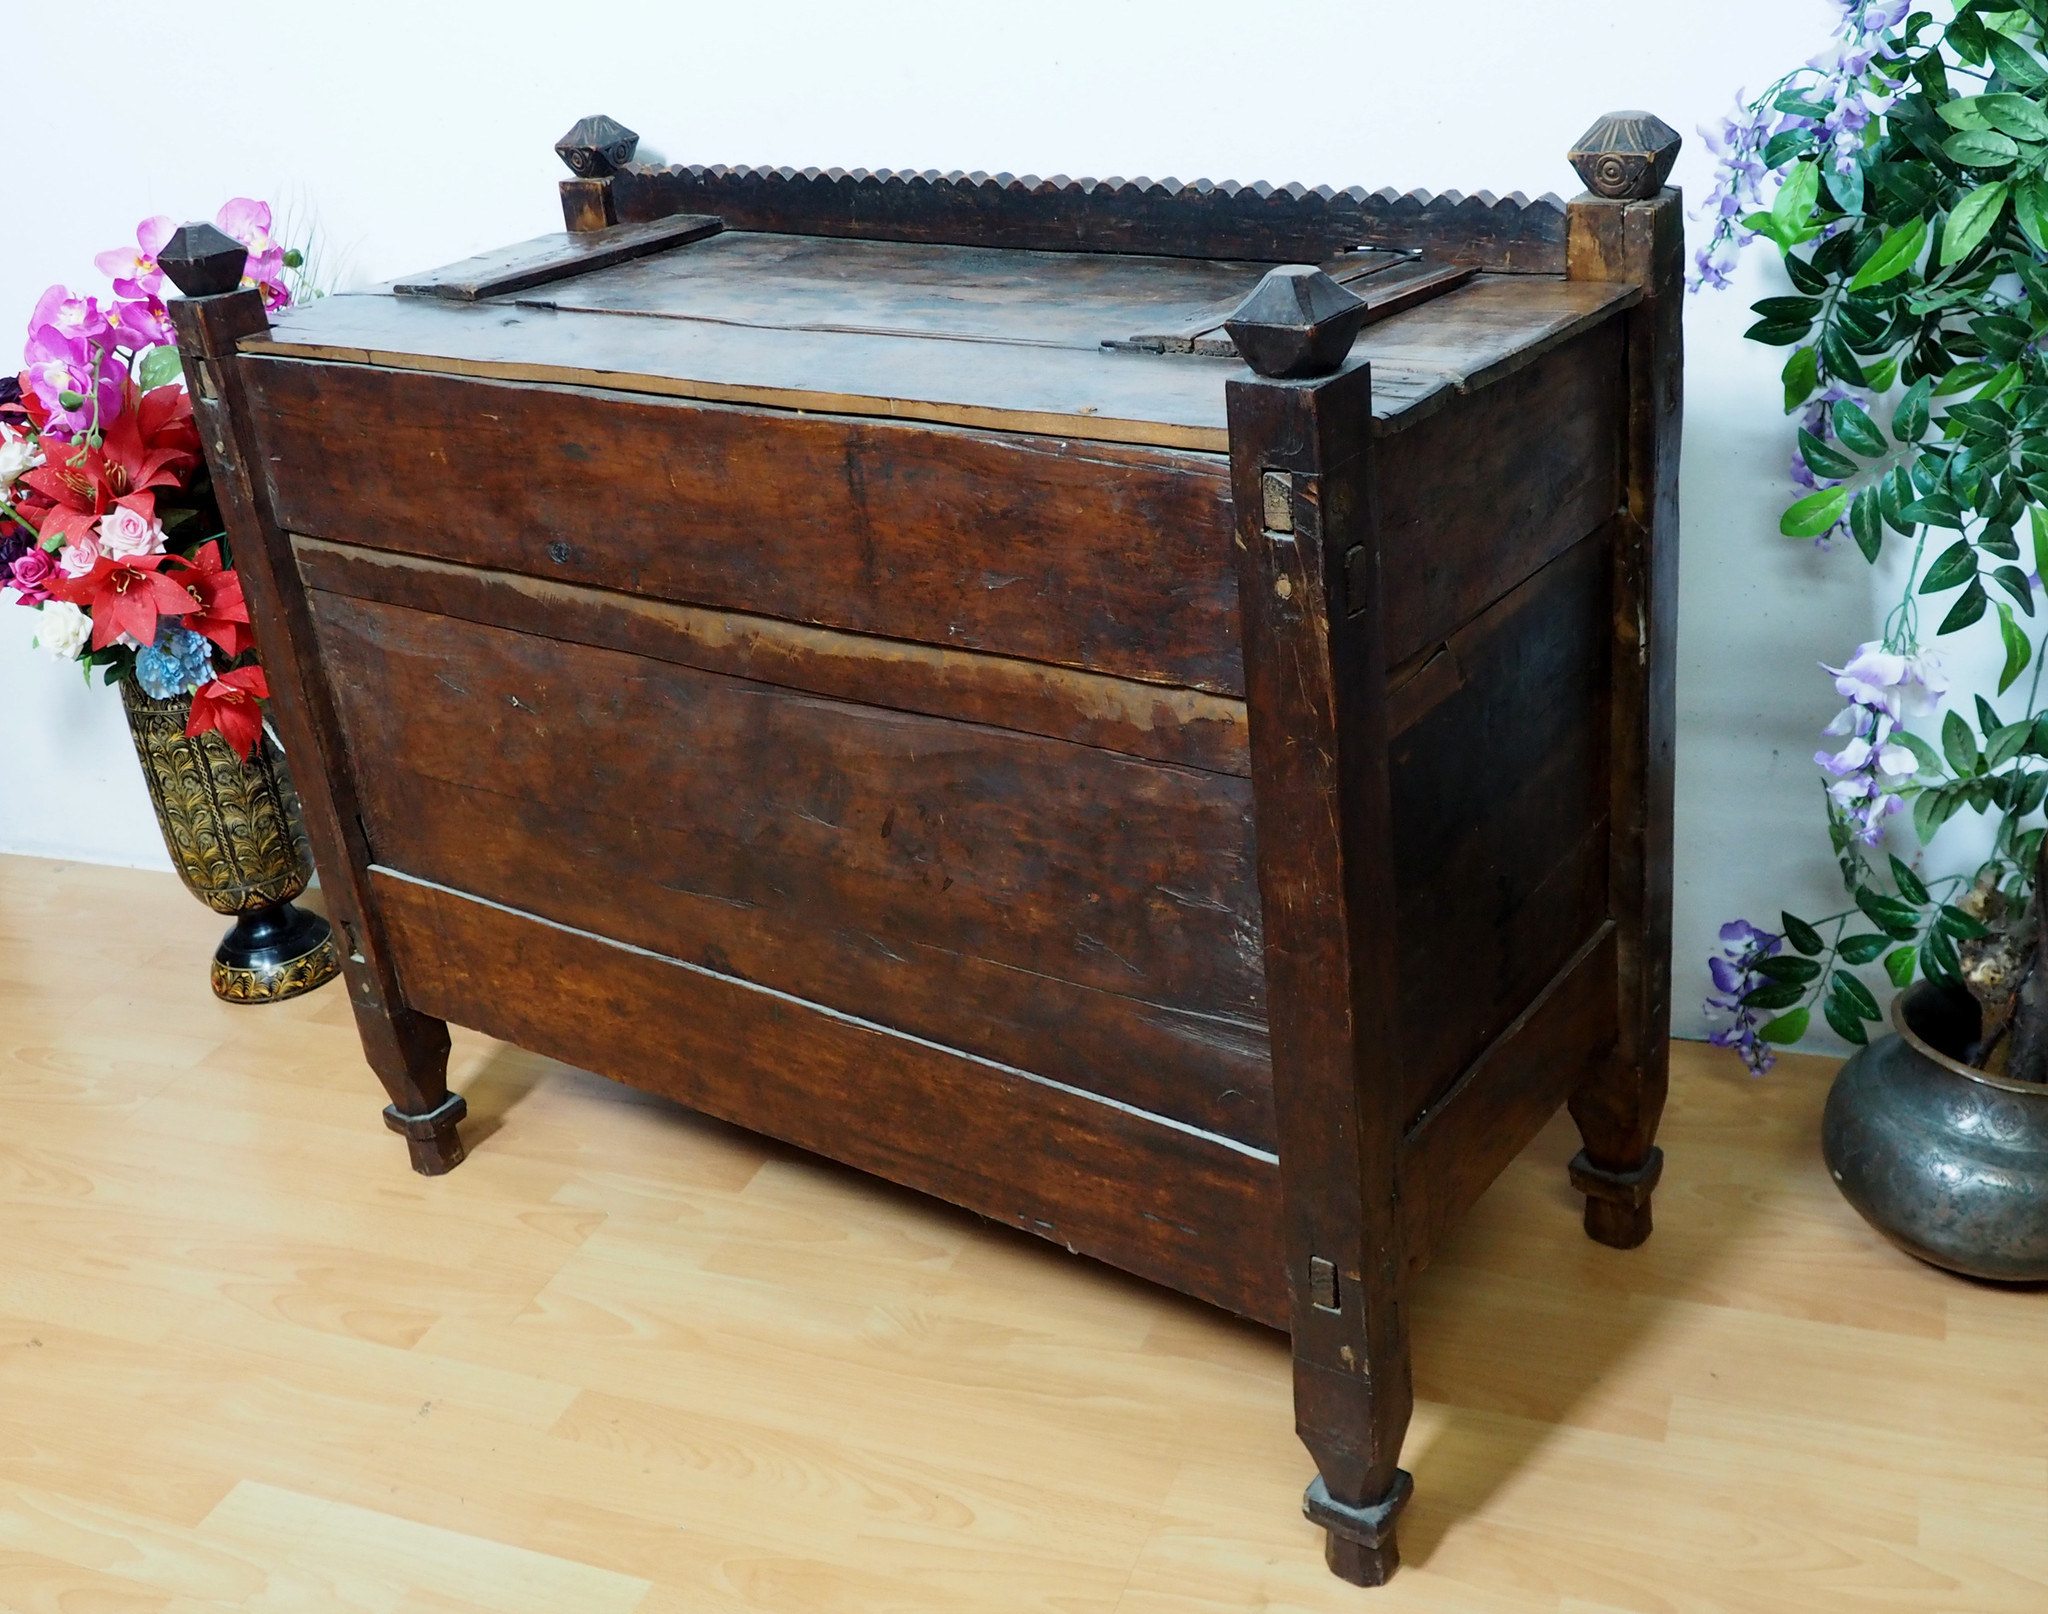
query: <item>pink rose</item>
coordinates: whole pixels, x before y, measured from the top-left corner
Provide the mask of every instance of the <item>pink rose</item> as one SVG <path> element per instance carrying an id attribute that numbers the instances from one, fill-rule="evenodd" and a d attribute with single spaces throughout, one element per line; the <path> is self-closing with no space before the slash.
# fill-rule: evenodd
<path id="1" fill-rule="evenodd" d="M 98 522 L 97 555 L 120 559 L 164 552 L 165 535 L 159 523 L 126 506 L 117 505 Z M 91 570 L 88 561 L 83 570 Z M 78 571 L 70 575 L 84 575 Z"/>
<path id="2" fill-rule="evenodd" d="M 96 540 L 88 536 L 64 545 L 58 553 L 57 566 L 68 578 L 80 578 L 91 572 L 101 555 L 100 546 Z"/>
<path id="3" fill-rule="evenodd" d="M 10 574 L 13 586 L 21 595 L 20 603 L 27 605 L 37 604 L 48 597 L 44 584 L 57 573 L 58 567 L 52 556 L 39 548 L 32 548 L 12 563 Z"/>

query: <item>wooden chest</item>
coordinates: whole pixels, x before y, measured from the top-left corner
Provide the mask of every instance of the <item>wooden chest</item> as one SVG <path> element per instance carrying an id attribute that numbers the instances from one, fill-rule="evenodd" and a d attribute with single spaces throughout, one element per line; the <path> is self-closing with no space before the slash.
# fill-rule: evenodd
<path id="1" fill-rule="evenodd" d="M 1574 1171 L 1594 1237 L 1625 1247 L 1648 1235 L 1666 1039 L 1680 212 L 1657 150 L 1573 204 L 1257 188 L 635 167 L 624 133 L 589 119 L 565 142 L 568 233 L 268 320 L 254 292 L 190 295 L 173 313 L 313 838 L 367 1053 L 422 1172 L 461 1160 L 445 1022 L 468 1025 L 891 1178 L 1293 1333 L 1299 1427 L 1319 1470 L 1307 1499 L 1339 1573 L 1372 1584 L 1393 1568 L 1409 1399 L 1403 1286 L 1502 1166 L 1568 1101 L 1586 1141 Z M 1293 380 L 1252 373 L 1224 324 L 1275 263 L 1314 263 L 1364 302 L 1362 335 L 1332 372 Z"/>

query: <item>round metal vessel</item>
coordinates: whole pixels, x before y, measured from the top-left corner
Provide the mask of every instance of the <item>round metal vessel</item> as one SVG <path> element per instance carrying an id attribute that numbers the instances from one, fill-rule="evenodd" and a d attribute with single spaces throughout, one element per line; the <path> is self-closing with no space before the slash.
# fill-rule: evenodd
<path id="1" fill-rule="evenodd" d="M 1897 1034 L 1881 1037 L 1846 1061 L 1830 1091 L 1822 1124 L 1823 1152 L 1833 1177 L 1853 1207 L 1896 1245 L 1924 1261 L 1971 1276 L 2002 1281 L 2048 1280 L 2048 1086 L 2019 1082 L 1973 1070 L 1942 1050 L 1965 1048 L 1976 1035 L 1977 1005 L 1967 996 L 1921 982 L 1898 995 L 1891 1014 Z"/>

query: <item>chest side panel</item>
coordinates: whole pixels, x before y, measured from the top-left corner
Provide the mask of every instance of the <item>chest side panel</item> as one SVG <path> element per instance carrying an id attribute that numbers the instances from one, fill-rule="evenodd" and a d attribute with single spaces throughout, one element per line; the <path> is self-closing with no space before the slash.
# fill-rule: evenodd
<path id="1" fill-rule="evenodd" d="M 1241 694 L 1226 463 L 1217 456 L 490 382 L 354 365 L 268 360 L 248 366 L 280 522 L 293 532 L 658 598 L 954 648 L 979 650 L 1231 695 Z"/>
<path id="2" fill-rule="evenodd" d="M 564 618 L 553 637 L 315 589 L 311 597 L 323 664 L 338 699 L 375 861 L 409 875 L 788 994 L 1264 1147 L 1271 1120 L 1248 781 L 1033 734 L 842 700 L 579 642 L 580 625 Z"/>

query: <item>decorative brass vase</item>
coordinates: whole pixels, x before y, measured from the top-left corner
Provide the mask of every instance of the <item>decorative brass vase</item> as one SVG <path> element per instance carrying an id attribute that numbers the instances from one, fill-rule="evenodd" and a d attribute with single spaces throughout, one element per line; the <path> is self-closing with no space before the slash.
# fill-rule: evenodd
<path id="1" fill-rule="evenodd" d="M 165 844 L 185 885 L 214 911 L 237 918 L 214 955 L 210 977 L 215 995 L 231 1003 L 275 1003 L 309 992 L 339 975 L 339 960 L 328 921 L 293 904 L 310 882 L 313 870 L 297 795 L 279 750 L 266 730 L 246 764 L 217 732 L 187 738 L 191 698 L 153 699 L 130 677 L 120 684 L 125 713 Z"/>

